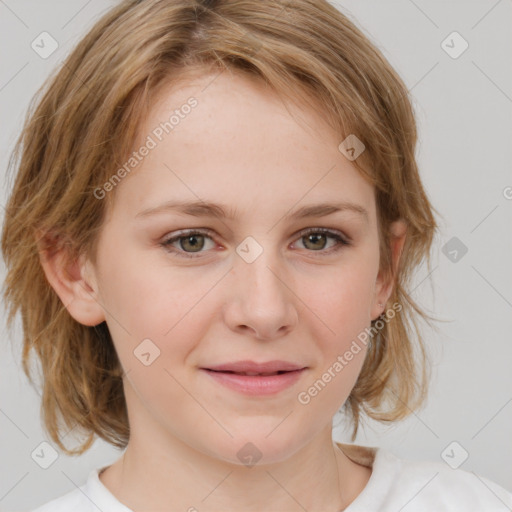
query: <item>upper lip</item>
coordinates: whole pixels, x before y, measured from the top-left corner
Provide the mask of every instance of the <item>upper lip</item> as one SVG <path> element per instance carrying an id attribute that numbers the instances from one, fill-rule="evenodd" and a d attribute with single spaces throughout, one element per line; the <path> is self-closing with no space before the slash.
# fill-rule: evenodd
<path id="1" fill-rule="evenodd" d="M 270 373 L 280 371 L 292 371 L 304 369 L 306 367 L 304 366 L 289 362 L 280 360 L 276 360 L 259 363 L 248 360 L 241 361 L 237 361 L 203 368 L 216 371 L 228 371 L 240 373 L 248 372 L 253 373 Z"/>

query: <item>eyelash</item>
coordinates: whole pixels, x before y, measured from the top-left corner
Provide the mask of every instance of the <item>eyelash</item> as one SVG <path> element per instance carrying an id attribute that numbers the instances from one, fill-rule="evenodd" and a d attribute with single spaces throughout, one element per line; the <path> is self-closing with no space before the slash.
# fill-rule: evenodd
<path id="1" fill-rule="evenodd" d="M 166 249 L 167 251 L 183 257 L 192 259 L 199 257 L 203 251 L 200 251 L 196 253 L 188 253 L 184 251 L 173 248 L 171 244 L 183 238 L 186 238 L 193 235 L 205 235 L 212 239 L 212 232 L 208 230 L 197 229 L 183 231 L 176 236 L 174 236 L 163 241 L 160 245 Z M 318 233 L 327 235 L 337 241 L 337 244 L 333 247 L 327 250 L 311 251 L 309 252 L 325 253 L 329 254 L 337 252 L 343 248 L 343 247 L 351 245 L 350 241 L 343 237 L 336 231 L 324 228 L 307 228 L 299 233 L 298 239 L 302 238 L 313 233 L 318 234 Z"/>

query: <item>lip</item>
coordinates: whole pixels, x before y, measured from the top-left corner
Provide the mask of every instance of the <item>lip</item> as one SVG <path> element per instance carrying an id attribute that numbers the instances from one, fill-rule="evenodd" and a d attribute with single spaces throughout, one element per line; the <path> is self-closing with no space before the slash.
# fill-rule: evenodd
<path id="1" fill-rule="evenodd" d="M 306 368 L 299 369 L 290 371 L 286 371 L 282 374 L 253 376 L 219 371 L 214 371 L 209 369 L 201 368 L 201 371 L 207 374 L 214 380 L 224 386 L 241 393 L 254 396 L 271 395 L 281 392 L 295 384 L 300 378 Z"/>
<path id="2" fill-rule="evenodd" d="M 218 383 L 224 386 L 243 394 L 255 396 L 260 395 L 273 395 L 285 390 L 295 384 L 300 378 L 302 373 L 308 368 L 291 362 L 277 360 L 261 363 L 245 360 L 213 366 L 206 368 L 201 368 L 201 371 L 207 374 Z M 240 375 L 245 372 L 252 373 L 264 373 L 284 372 L 273 375 Z"/>

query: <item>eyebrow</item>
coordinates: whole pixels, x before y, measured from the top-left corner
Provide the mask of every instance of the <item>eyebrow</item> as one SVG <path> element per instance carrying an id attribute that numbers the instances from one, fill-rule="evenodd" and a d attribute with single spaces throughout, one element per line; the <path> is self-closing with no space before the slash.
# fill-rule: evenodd
<path id="1" fill-rule="evenodd" d="M 158 214 L 176 211 L 192 216 L 199 217 L 209 217 L 234 220 L 239 216 L 237 211 L 219 204 L 202 201 L 168 201 L 158 206 L 146 209 L 136 214 L 135 218 L 144 218 Z M 355 203 L 345 201 L 334 203 L 324 203 L 304 206 L 294 211 L 288 213 L 283 217 L 288 220 L 292 218 L 300 219 L 314 217 L 324 217 L 339 212 L 344 212 L 346 211 L 356 213 L 362 217 L 368 224 L 369 220 L 368 211 L 362 206 Z"/>

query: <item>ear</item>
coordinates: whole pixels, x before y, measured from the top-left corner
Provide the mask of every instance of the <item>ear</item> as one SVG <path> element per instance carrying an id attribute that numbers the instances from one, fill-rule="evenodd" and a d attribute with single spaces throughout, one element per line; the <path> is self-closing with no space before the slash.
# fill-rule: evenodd
<path id="1" fill-rule="evenodd" d="M 394 282 L 399 262 L 405 241 L 406 237 L 407 225 L 403 220 L 397 220 L 391 224 L 390 229 L 391 235 L 390 239 L 392 260 L 392 275 L 385 276 L 381 269 L 379 271 L 375 285 L 374 297 L 371 310 L 371 319 L 375 320 L 385 311 L 387 302 L 393 291 Z"/>
<path id="2" fill-rule="evenodd" d="M 91 263 L 81 256 L 77 259 L 70 256 L 69 251 L 64 244 L 58 242 L 58 237 L 37 231 L 35 236 L 37 241 L 39 251 L 40 261 L 48 281 L 61 300 L 64 305 L 73 318 L 80 323 L 87 326 L 96 326 L 105 320 L 104 311 L 98 300 L 98 290 L 94 270 Z"/>

